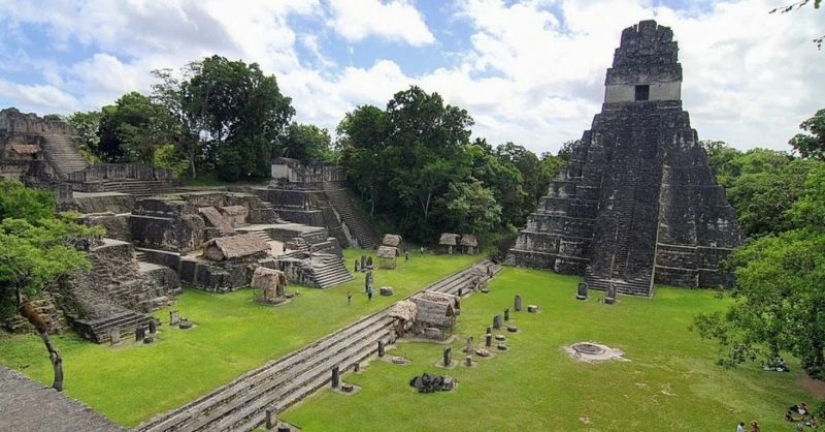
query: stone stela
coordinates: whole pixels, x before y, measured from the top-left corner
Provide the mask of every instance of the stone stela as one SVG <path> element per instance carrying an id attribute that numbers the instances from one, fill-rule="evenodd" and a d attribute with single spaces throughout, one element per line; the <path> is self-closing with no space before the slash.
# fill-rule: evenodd
<path id="1" fill-rule="evenodd" d="M 601 113 L 595 116 L 590 130 L 585 131 L 579 144 L 573 148 L 570 160 L 528 221 L 505 260 L 507 264 L 533 268 L 549 269 L 559 273 L 582 275 L 590 288 L 606 290 L 612 285 L 618 293 L 651 296 L 654 283 L 691 287 L 711 287 L 730 281 L 730 275 L 718 272 L 718 263 L 741 243 L 741 232 L 734 212 L 716 179 L 681 101 L 682 66 L 678 61 L 678 47 L 669 28 L 648 19 L 624 30 L 611 68 L 607 69 L 604 102 Z"/>

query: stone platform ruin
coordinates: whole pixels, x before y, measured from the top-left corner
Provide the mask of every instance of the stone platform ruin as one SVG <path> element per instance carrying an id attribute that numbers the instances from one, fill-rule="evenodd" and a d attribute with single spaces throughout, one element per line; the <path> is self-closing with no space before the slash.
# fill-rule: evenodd
<path id="1" fill-rule="evenodd" d="M 586 131 L 567 164 L 533 213 L 506 258 L 506 264 L 552 270 L 559 273 L 583 275 L 589 287 L 606 290 L 612 285 L 619 293 L 651 296 L 654 283 L 691 287 L 711 287 L 728 282 L 728 276 L 718 270 L 718 263 L 741 243 L 741 233 L 734 211 L 727 201 L 724 189 L 718 185 L 681 101 L 682 68 L 678 60 L 678 48 L 670 29 L 649 20 L 623 30 L 620 47 L 615 51 L 613 67 L 607 70 L 605 97 L 601 113 L 595 116 L 590 130 Z"/>

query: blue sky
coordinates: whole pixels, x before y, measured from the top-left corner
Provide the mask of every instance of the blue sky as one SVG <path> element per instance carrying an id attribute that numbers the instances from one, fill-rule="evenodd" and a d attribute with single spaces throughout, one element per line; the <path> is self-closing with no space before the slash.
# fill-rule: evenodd
<path id="1" fill-rule="evenodd" d="M 605 69 L 610 65 L 622 29 L 651 17 L 674 30 L 684 71 L 683 100 L 701 139 L 723 140 L 741 149 L 759 146 L 783 150 L 801 122 L 823 107 L 825 55 L 809 41 L 825 32 L 825 12 L 810 7 L 790 14 L 770 15 L 768 11 L 787 2 L 783 0 L 737 0 L 716 2 L 704 0 L 453 0 L 124 0 L 116 1 L 0 0 L 0 105 L 43 114 L 98 109 L 130 91 L 148 92 L 153 82 L 150 70 L 177 67 L 212 54 L 259 63 L 266 73 L 275 74 L 284 94 L 292 97 L 298 120 L 333 130 L 345 113 L 364 103 L 383 107 L 393 94 L 413 84 L 442 95 L 448 103 L 467 109 L 476 121 L 473 134 L 495 144 L 512 141 L 538 153 L 557 150 L 566 140 L 579 138 L 601 107 Z"/>

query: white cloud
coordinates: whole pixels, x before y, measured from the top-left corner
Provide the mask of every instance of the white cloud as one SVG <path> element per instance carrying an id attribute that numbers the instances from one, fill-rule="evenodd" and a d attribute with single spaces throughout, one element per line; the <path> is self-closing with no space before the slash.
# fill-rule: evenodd
<path id="1" fill-rule="evenodd" d="M 387 2 L 382 2 L 378 0 L 329 0 L 330 7 L 332 16 L 329 25 L 344 38 L 352 42 L 357 42 L 372 36 L 391 40 L 402 41 L 415 46 L 419 46 L 433 43 L 435 39 L 420 13 L 412 4 L 405 0 L 395 0 Z"/>
<path id="2" fill-rule="evenodd" d="M 213 54 L 260 64 L 266 73 L 276 74 L 282 93 L 293 98 L 298 120 L 333 129 L 346 112 L 366 103 L 384 107 L 393 94 L 415 83 L 429 92 L 438 91 L 448 103 L 465 108 L 476 120 L 474 135 L 487 138 L 490 143 L 517 142 L 538 153 L 557 150 L 564 141 L 579 138 L 601 108 L 605 72 L 624 28 L 651 17 L 674 30 L 684 71 L 683 102 L 701 139 L 720 139 L 742 148 L 765 146 L 785 150 L 787 140 L 797 132 L 797 125 L 821 108 L 825 84 L 820 78 L 825 56 L 809 40 L 825 32 L 821 13 L 812 9 L 781 15 L 768 15 L 774 0 L 737 0 L 691 3 L 689 10 L 676 10 L 649 0 L 534 0 L 517 2 L 498 0 L 459 0 L 436 13 L 456 12 L 445 20 L 450 28 L 429 27 L 419 9 L 432 3 L 403 1 L 270 0 L 187 0 L 111 2 L 0 1 L 0 77 L 0 101 L 30 111 L 67 113 L 79 109 L 97 109 L 129 91 L 150 91 L 152 69 L 181 67 L 189 61 Z M 389 54 L 366 61 L 358 43 L 374 37 L 399 42 Z M 427 58 L 433 68 L 412 74 L 411 59 L 443 45 L 442 58 Z M 31 25 L 49 45 L 43 47 L 24 30 Z M 433 33 L 460 40 L 461 52 L 448 40 L 436 41 Z M 326 33 L 334 31 L 350 43 L 341 47 Z M 22 75 L 39 77 L 22 84 L 14 81 Z"/>

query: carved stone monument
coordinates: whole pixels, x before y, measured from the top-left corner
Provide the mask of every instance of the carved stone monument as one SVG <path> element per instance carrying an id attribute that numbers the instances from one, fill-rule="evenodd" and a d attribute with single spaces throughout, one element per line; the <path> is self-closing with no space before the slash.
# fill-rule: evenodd
<path id="1" fill-rule="evenodd" d="M 443 353 L 443 366 L 448 367 L 451 365 L 452 361 L 451 357 L 451 353 L 452 349 L 449 346 L 444 348 Z"/>
<path id="2" fill-rule="evenodd" d="M 611 304 L 615 303 L 616 299 L 616 288 L 615 284 L 612 283 L 608 285 L 608 287 L 607 292 L 603 301 L 607 304 Z"/>
<path id="3" fill-rule="evenodd" d="M 514 311 L 518 312 L 522 310 L 522 298 L 520 294 L 516 294 L 515 296 L 514 303 Z"/>
<path id="4" fill-rule="evenodd" d="M 338 388 L 340 384 L 340 369 L 338 365 L 337 365 L 335 366 L 334 366 L 331 372 L 331 387 L 334 388 Z"/>
<path id="5" fill-rule="evenodd" d="M 497 330 L 501 329 L 502 325 L 502 317 L 500 314 L 496 314 L 494 317 L 493 322 L 493 328 Z"/>
<path id="6" fill-rule="evenodd" d="M 611 68 L 607 70 L 605 96 L 601 113 L 595 116 L 591 129 L 584 133 L 579 145 L 573 148 L 570 160 L 519 234 L 516 244 L 508 253 L 505 263 L 526 267 L 550 269 L 559 273 L 583 275 L 590 288 L 606 290 L 612 282 L 619 293 L 651 296 L 653 283 L 693 287 L 710 287 L 729 282 L 729 275 L 718 271 L 718 263 L 741 243 L 741 232 L 734 212 L 708 163 L 705 151 L 699 146 L 697 133 L 691 127 L 688 113 L 682 109 L 681 93 L 682 69 L 678 59 L 678 49 L 671 30 L 649 19 L 624 30 Z"/>
<path id="7" fill-rule="evenodd" d="M 588 286 L 586 282 L 580 282 L 578 285 L 576 299 L 581 300 L 586 300 L 588 295 Z"/>

